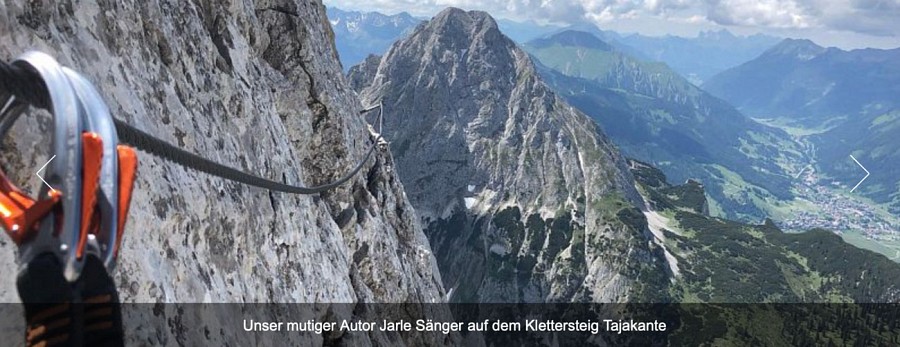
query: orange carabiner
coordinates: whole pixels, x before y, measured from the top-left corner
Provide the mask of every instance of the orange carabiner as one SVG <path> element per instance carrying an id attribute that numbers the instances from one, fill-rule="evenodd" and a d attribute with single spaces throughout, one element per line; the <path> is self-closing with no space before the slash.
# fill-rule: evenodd
<path id="1" fill-rule="evenodd" d="M 119 215 L 117 229 L 117 236 L 113 252 L 114 258 L 117 257 L 121 242 L 129 210 L 136 174 L 138 162 L 136 151 L 131 147 L 123 145 L 117 145 L 117 152 L 119 163 Z"/>
<path id="2" fill-rule="evenodd" d="M 5 174 L 0 169 L 0 221 L 13 242 L 19 245 L 31 239 L 37 231 L 39 222 L 51 212 L 58 204 L 62 195 L 58 190 L 49 190 L 47 199 L 35 200 L 25 194 L 9 180 Z"/>
<path id="3" fill-rule="evenodd" d="M 102 138 L 98 134 L 91 132 L 86 132 L 82 134 L 82 202 L 81 206 L 82 210 L 82 216 L 80 230 L 80 235 L 76 250 L 76 255 L 79 260 L 83 257 L 88 238 L 88 234 L 91 230 L 92 225 L 97 225 L 93 221 L 97 195 L 103 150 Z"/>

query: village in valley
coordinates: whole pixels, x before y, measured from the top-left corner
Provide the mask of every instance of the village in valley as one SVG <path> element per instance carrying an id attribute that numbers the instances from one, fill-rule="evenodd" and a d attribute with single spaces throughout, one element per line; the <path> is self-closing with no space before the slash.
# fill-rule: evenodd
<path id="1" fill-rule="evenodd" d="M 850 232 L 856 232 L 871 240 L 880 241 L 896 242 L 900 241 L 900 219 L 884 210 L 882 206 L 867 201 L 849 192 L 850 188 L 821 179 L 813 172 L 809 172 L 795 188 L 796 196 L 816 208 L 795 210 L 786 218 L 778 223 L 782 229 L 792 232 L 798 232 L 816 228 L 827 229 L 839 234 Z"/>

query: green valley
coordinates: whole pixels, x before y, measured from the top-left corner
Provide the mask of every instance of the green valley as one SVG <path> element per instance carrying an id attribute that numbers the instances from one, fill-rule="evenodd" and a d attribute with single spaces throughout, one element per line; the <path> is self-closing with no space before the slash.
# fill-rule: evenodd
<path id="1" fill-rule="evenodd" d="M 806 145 L 805 151 L 822 181 L 847 193 L 866 173 L 850 158 L 851 154 L 873 174 L 854 193 L 870 199 L 896 216 L 900 213 L 900 150 L 896 140 L 900 132 L 900 49 L 860 49 L 847 51 L 836 48 L 826 48 L 807 40 L 787 39 L 754 59 L 717 75 L 703 85 L 705 89 L 737 106 L 742 111 L 754 117 L 766 118 L 762 122 L 785 129 Z"/>
<path id="2" fill-rule="evenodd" d="M 524 44 L 525 49 L 539 61 L 541 74 L 548 83 L 574 106 L 594 118 L 606 132 L 627 155 L 649 162 L 662 169 L 676 182 L 694 178 L 704 182 L 715 212 L 724 217 L 758 220 L 767 215 L 771 201 L 788 201 L 792 199 L 790 176 L 786 173 L 798 168 L 793 167 L 803 155 L 802 148 L 784 131 L 761 124 L 743 115 L 725 102 L 706 93 L 661 63 L 639 61 L 615 49 L 587 32 L 566 31 L 556 35 Z"/>

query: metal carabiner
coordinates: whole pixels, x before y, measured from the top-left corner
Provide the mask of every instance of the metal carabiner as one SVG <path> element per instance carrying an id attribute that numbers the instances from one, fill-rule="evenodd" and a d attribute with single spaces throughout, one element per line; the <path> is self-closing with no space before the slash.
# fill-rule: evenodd
<path id="1" fill-rule="evenodd" d="M 96 203 L 99 219 L 87 234 L 88 240 L 86 252 L 97 256 L 111 273 L 114 268 L 121 236 L 129 205 L 136 164 L 136 154 L 132 148 L 118 144 L 118 136 L 108 108 L 97 91 L 89 81 L 71 69 L 64 68 L 87 116 L 83 120 L 83 127 L 87 133 L 97 134 L 102 140 L 102 158 L 99 174 L 99 190 Z"/>
<path id="2" fill-rule="evenodd" d="M 61 66 L 51 56 L 38 52 L 28 52 L 17 59 L 14 64 L 29 64 L 46 85 L 50 103 L 48 107 L 53 118 L 52 157 L 43 178 L 51 188 L 42 187 L 39 202 L 10 205 L 3 187 L 10 186 L 9 191 L 20 192 L 4 176 L 0 178 L 0 212 L 4 205 L 30 213 L 20 213 L 38 220 L 26 226 L 28 230 L 18 230 L 4 220 L 4 226 L 19 246 L 19 260 L 22 267 L 39 254 L 52 253 L 62 262 L 64 278 L 71 282 L 77 281 L 83 268 L 85 257 L 90 254 L 98 257 L 110 271 L 114 268 L 130 200 L 136 166 L 136 153 L 130 147 L 118 145 L 116 130 L 108 109 L 96 89 L 83 77 L 74 71 Z M 5 134 L 25 108 L 12 97 L 0 115 L 0 137 Z"/>

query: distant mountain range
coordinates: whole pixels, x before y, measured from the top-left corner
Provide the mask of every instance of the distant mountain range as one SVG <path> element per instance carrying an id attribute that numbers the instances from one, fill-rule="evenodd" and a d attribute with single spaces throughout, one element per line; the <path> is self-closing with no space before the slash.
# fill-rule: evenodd
<path id="1" fill-rule="evenodd" d="M 334 7 L 326 7 L 326 13 L 335 35 L 335 44 L 343 67 L 345 71 L 364 60 L 369 54 L 382 54 L 399 38 L 410 31 L 422 21 L 404 12 L 394 15 L 386 15 L 376 12 L 345 11 Z"/>
<path id="2" fill-rule="evenodd" d="M 786 39 L 754 59 L 717 75 L 703 85 L 706 90 L 728 101 L 750 116 L 766 118 L 787 117 L 802 121 L 808 125 L 820 124 L 838 117 L 845 117 L 860 114 L 880 114 L 900 105 L 900 50 L 863 49 L 846 51 L 835 48 L 824 48 L 808 40 Z"/>
<path id="3" fill-rule="evenodd" d="M 781 38 L 760 34 L 745 36 L 735 35 L 725 29 L 701 32 L 695 37 L 683 37 L 670 35 L 662 36 L 649 36 L 635 33 L 627 34 L 601 29 L 591 23 L 581 23 L 562 28 L 548 25 L 542 26 L 536 23 L 515 25 L 510 21 L 501 21 L 501 31 L 514 38 L 523 37 L 516 42 L 524 43 L 534 39 L 553 35 L 565 31 L 578 31 L 590 33 L 624 53 L 639 60 L 663 62 L 693 83 L 699 85 L 709 78 L 718 73 L 741 64 L 756 57 L 779 42 Z M 536 33 L 545 33 L 537 37 Z M 525 32 L 531 35 L 520 35 Z"/>
<path id="4" fill-rule="evenodd" d="M 572 104 L 594 118 L 627 155 L 657 165 L 677 182 L 691 178 L 700 179 L 713 199 L 713 212 L 734 217 L 761 217 L 768 214 L 763 210 L 770 205 L 766 198 L 786 200 L 791 199 L 789 176 L 783 172 L 782 164 L 793 162 L 800 150 L 785 131 L 762 125 L 745 116 L 723 101 L 703 91 L 662 63 L 640 61 L 616 49 L 590 33 L 578 31 L 564 31 L 549 37 L 535 40 L 523 45 L 545 68 L 539 69 L 546 81 Z"/>
<path id="5" fill-rule="evenodd" d="M 518 21 L 501 19 L 496 22 L 502 32 L 519 44 L 569 30 L 589 32 L 621 51 L 639 60 L 664 62 L 693 83 L 698 85 L 715 74 L 754 58 L 778 42 L 779 38 L 765 35 L 737 36 L 725 30 L 701 32 L 697 37 L 664 36 L 660 37 L 637 34 L 624 34 L 601 29 L 591 23 L 580 23 L 565 27 L 551 24 L 541 24 L 534 21 Z M 392 43 L 414 28 L 421 20 L 406 13 L 387 15 L 376 12 L 365 12 L 345 11 L 329 6 L 327 13 L 336 33 L 337 48 L 345 70 L 363 60 L 369 54 L 383 55 Z"/>
<path id="6" fill-rule="evenodd" d="M 497 23 L 500 30 L 511 39 L 518 43 L 526 42 L 546 35 L 557 31 L 563 28 L 562 26 L 552 25 L 543 25 L 533 21 L 516 21 L 505 19 L 497 19 Z"/>
<path id="7" fill-rule="evenodd" d="M 900 214 L 900 146 L 897 141 L 900 136 L 900 50 L 863 49 L 846 51 L 835 48 L 824 48 L 808 40 L 786 39 L 757 58 L 717 75 L 704 84 L 704 88 L 736 105 L 745 112 L 756 117 L 779 119 L 779 122 L 804 131 L 803 139 L 810 142 L 814 150 L 809 154 L 815 159 L 817 168 L 835 181 L 851 187 L 865 174 L 850 158 L 851 153 L 873 173 L 857 191 L 879 202 L 889 204 L 892 212 Z"/>
<path id="8" fill-rule="evenodd" d="M 665 62 L 669 66 L 692 82 L 698 85 L 720 72 L 752 59 L 779 42 L 781 38 L 760 34 L 745 36 L 737 36 L 726 30 L 722 29 L 717 31 L 703 31 L 697 37 L 689 38 L 668 35 L 659 37 L 636 34 L 626 35 L 617 40 L 624 44 L 633 47 L 644 54 L 649 60 Z"/>
<path id="9" fill-rule="evenodd" d="M 548 68 L 537 66 L 530 56 L 501 33 L 488 13 L 450 8 L 442 12 L 399 42 L 383 57 L 372 57 L 350 70 L 349 79 L 366 104 L 382 101 L 385 109 L 384 129 L 399 177 L 426 230 L 451 302 L 743 302 L 896 301 L 900 286 L 890 279 L 900 276 L 900 267 L 883 256 L 848 245 L 831 232 L 816 230 L 801 234 L 785 234 L 769 221 L 756 226 L 710 217 L 703 183 L 692 180 L 682 185 L 670 185 L 663 172 L 646 163 L 625 159 L 592 119 L 565 101 L 544 79 Z M 673 142 L 660 145 L 650 135 L 638 133 L 653 151 L 692 140 L 714 160 L 719 149 L 704 146 L 704 141 L 726 147 L 764 135 L 768 128 L 745 128 L 754 123 L 663 67 L 652 69 L 621 55 L 614 55 L 611 71 L 587 81 L 614 85 L 602 96 L 625 104 L 606 107 L 613 116 L 630 118 Z M 553 39 L 536 41 L 534 46 L 559 52 L 576 46 L 576 58 L 594 62 L 602 54 L 618 54 L 588 33 L 566 32 Z M 717 338 L 759 345 L 754 333 L 728 336 L 720 329 L 702 332 L 702 341 Z M 790 330 L 801 341 L 822 341 L 818 329 L 800 327 Z M 697 138 L 686 130 L 679 139 L 669 121 L 688 129 L 713 129 Z M 739 139 L 728 143 L 711 142 L 727 135 Z M 746 144 L 745 150 L 773 150 Z M 697 331 L 682 334 L 685 339 L 697 338 Z M 725 122 L 738 130 L 724 129 Z"/>
<path id="10" fill-rule="evenodd" d="M 854 115 L 861 114 L 860 125 L 891 119 L 899 99 L 900 51 L 871 49 L 850 51 L 821 47 L 807 40 L 780 39 L 767 35 L 738 36 L 724 30 L 704 32 L 693 38 L 671 36 L 653 37 L 637 34 L 621 34 L 584 23 L 564 28 L 536 23 L 500 20 L 497 25 L 503 33 L 528 48 L 548 69 L 540 69 L 548 81 L 572 103 L 589 113 L 606 119 L 601 123 L 629 155 L 656 163 L 677 180 L 693 177 L 710 179 L 707 189 L 713 199 L 713 211 L 734 217 L 767 215 L 760 208 L 772 205 L 765 200 L 770 194 L 780 200 L 790 196 L 785 170 L 791 171 L 797 157 L 818 155 L 798 149 L 795 141 L 781 132 L 750 122 L 744 116 L 722 116 L 742 113 L 755 117 L 787 117 L 797 126 L 820 132 L 829 128 L 832 132 L 814 137 L 823 158 L 847 157 L 847 150 L 837 150 L 836 144 L 851 143 L 860 148 L 881 148 L 877 143 L 865 144 L 860 141 L 876 141 L 884 136 L 870 136 L 860 127 L 835 127 Z M 393 42 L 412 31 L 422 21 L 405 13 L 388 16 L 374 12 L 362 13 L 329 8 L 328 14 L 336 35 L 336 44 L 344 69 L 363 61 L 368 54 L 384 54 Z M 879 182 L 873 175 L 871 185 L 862 191 L 880 202 L 900 200 L 893 181 Z M 558 39 L 575 40 L 570 44 L 583 45 L 589 58 L 580 62 L 554 62 L 552 56 L 570 58 L 576 56 L 550 47 Z M 703 123 L 702 127 L 687 126 L 680 121 L 660 122 L 665 117 L 699 111 L 723 122 L 719 127 L 708 124 L 704 117 L 694 118 Z M 853 162 L 844 162 L 823 170 L 842 182 L 857 174 Z M 638 140 L 652 128 L 655 143 L 666 150 L 648 151 Z M 669 100 L 656 100 L 652 105 L 635 95 L 654 95 Z M 880 161 L 892 157 L 881 150 L 878 156 L 864 158 L 869 161 Z M 739 113 L 725 103 L 713 100 L 703 89 L 737 107 Z M 683 154 L 695 157 L 694 161 L 678 161 Z M 697 129 L 718 129 L 705 135 L 699 134 Z M 700 163 L 706 166 L 718 164 L 712 169 L 697 170 Z M 659 130 L 669 134 L 668 140 L 658 137 Z M 688 85 L 704 82 L 701 90 Z M 676 111 L 676 107 L 686 107 L 695 111 Z M 694 103 L 699 95 L 704 105 Z M 668 152 L 682 155 L 660 155 Z"/>

